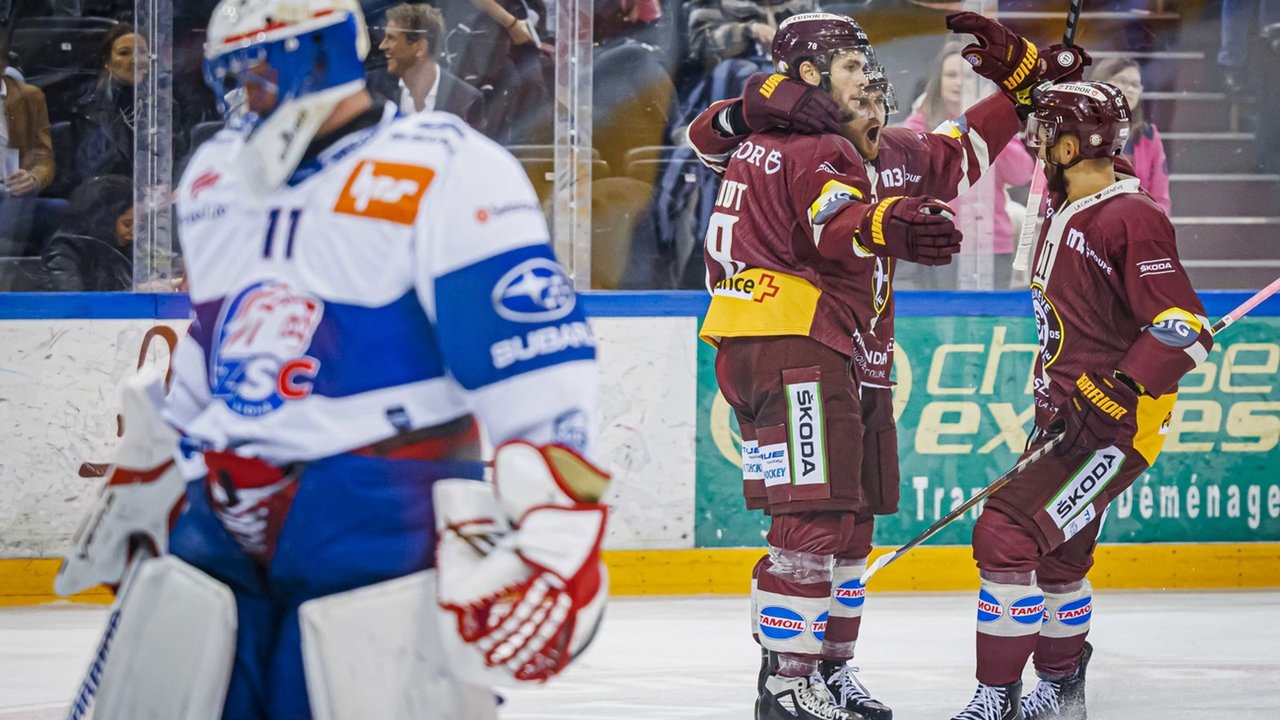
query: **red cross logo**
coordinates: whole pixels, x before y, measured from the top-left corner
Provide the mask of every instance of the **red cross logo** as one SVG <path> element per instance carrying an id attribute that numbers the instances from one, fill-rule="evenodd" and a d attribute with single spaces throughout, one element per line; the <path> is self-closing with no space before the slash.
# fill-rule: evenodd
<path id="1" fill-rule="evenodd" d="M 776 296 L 781 289 L 774 284 L 774 276 L 770 274 L 762 274 L 761 278 L 756 287 L 757 292 L 754 298 L 755 302 L 761 303 L 767 298 Z"/>

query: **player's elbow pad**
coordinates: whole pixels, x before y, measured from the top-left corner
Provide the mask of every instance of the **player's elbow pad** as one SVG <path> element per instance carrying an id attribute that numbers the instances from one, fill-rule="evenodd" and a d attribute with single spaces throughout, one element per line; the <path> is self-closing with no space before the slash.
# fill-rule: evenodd
<path id="1" fill-rule="evenodd" d="M 1172 390 L 1183 376 L 1205 360 L 1213 345 L 1213 337 L 1206 318 L 1174 307 L 1161 313 L 1130 348 L 1121 360 L 1117 369 L 1139 383 L 1144 392 L 1153 397 L 1158 397 Z"/>

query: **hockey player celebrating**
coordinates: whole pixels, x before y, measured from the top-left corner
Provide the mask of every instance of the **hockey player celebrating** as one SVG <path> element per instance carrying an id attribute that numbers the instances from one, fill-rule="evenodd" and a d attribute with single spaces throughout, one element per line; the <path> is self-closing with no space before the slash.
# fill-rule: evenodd
<path id="1" fill-rule="evenodd" d="M 1180 378 L 1206 358 L 1213 342 L 1202 306 L 1178 258 L 1173 226 L 1159 206 L 1113 163 L 1128 138 L 1129 108 L 1122 92 L 1103 82 L 1060 83 L 1037 96 L 1028 125 L 1029 141 L 1045 164 L 1049 190 L 1056 196 L 1050 219 L 1042 228 L 1032 268 L 1031 286 L 1040 350 L 1034 366 L 1035 428 L 1028 454 L 1061 433 L 1059 450 L 1034 463 L 988 500 L 973 530 L 973 552 L 981 574 L 977 631 L 977 693 L 955 720 L 1085 719 L 1084 683 L 1092 602 L 1088 573 L 1106 506 L 1154 463 L 1163 443 Z M 1033 692 L 1021 698 L 1021 674 L 1030 656 L 1040 680 Z"/>
<path id="2" fill-rule="evenodd" d="M 883 125 L 894 108 L 892 89 L 883 80 L 883 70 L 874 66 L 870 73 L 876 80 L 856 113 L 843 112 L 823 89 L 783 75 L 786 67 L 780 62 L 778 75 L 754 75 L 741 99 L 718 102 L 698 117 L 690 127 L 689 140 L 706 164 L 721 171 L 730 157 L 745 151 L 747 135 L 754 129 L 798 133 L 840 133 L 849 138 L 863 161 L 870 189 L 869 202 L 911 202 L 910 196 L 930 195 L 949 200 L 969 188 L 992 164 L 986 148 L 1003 148 L 1021 128 L 1022 118 L 1030 110 L 1028 88 L 1038 83 L 1076 73 L 1089 58 L 1082 51 L 1051 48 L 1049 54 L 1063 62 L 1039 63 L 1035 45 L 995 22 L 970 12 L 948 17 L 948 25 L 957 32 L 973 33 L 980 41 L 964 49 L 977 72 L 994 81 L 1006 92 L 986 99 L 932 133 L 925 134 Z M 843 709 L 876 720 L 891 718 L 891 710 L 871 696 L 849 663 L 859 634 L 865 591 L 858 579 L 867 566 L 875 515 L 897 513 L 899 494 L 896 427 L 893 418 L 890 373 L 893 361 L 894 302 L 892 280 L 896 265 L 892 257 L 876 256 L 850 265 L 857 321 L 853 337 L 853 359 L 860 391 L 863 438 L 861 452 L 861 503 L 853 519 L 852 537 L 834 555 L 830 596 L 819 667 L 829 690 Z M 774 508 L 756 494 L 759 482 L 747 474 L 747 506 Z M 768 651 L 774 644 L 766 631 L 759 638 Z M 796 45 L 812 40 L 795 32 Z M 743 413 L 737 415 L 747 437 Z"/>
<path id="3" fill-rule="evenodd" d="M 144 562 L 126 595 L 101 686 L 100 718 L 483 718 L 495 715 L 492 691 L 465 692 L 464 680 L 544 681 L 559 672 L 588 642 L 601 616 L 606 586 L 599 554 L 606 513 L 599 500 L 609 477 L 591 464 L 596 398 L 595 344 L 568 277 L 553 257 L 538 200 L 515 159 L 454 116 L 438 112 L 400 118 L 394 106 L 377 104 L 363 87 L 367 32 L 356 0 L 221 0 L 209 22 L 205 74 L 216 93 L 244 103 L 223 109 L 241 120 L 198 149 L 177 191 L 180 232 L 196 317 L 174 356 L 174 379 L 163 415 L 182 437 L 179 462 L 189 477 L 163 560 Z M 154 473 L 118 474 L 58 579 L 61 592 L 121 579 L 126 555 L 142 535 L 161 550 L 174 493 L 140 493 L 172 485 L 173 472 L 158 462 Z M 179 438 L 144 409 L 125 434 L 148 432 L 172 454 Z M 496 446 L 492 483 L 481 482 L 480 426 Z"/>

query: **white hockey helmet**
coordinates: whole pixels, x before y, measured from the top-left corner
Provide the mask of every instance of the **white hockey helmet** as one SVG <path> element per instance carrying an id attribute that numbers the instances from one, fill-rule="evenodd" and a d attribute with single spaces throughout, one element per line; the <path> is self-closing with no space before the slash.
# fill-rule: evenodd
<path id="1" fill-rule="evenodd" d="M 228 119 L 247 126 L 246 156 L 240 164 L 246 178 L 254 182 L 261 191 L 279 186 L 294 170 L 316 132 L 338 102 L 363 88 L 366 79 L 362 62 L 371 45 L 358 0 L 221 0 L 209 20 L 205 49 L 204 78 L 218 99 L 220 110 Z M 264 110 L 241 107 L 249 84 L 275 95 L 274 105 Z"/>

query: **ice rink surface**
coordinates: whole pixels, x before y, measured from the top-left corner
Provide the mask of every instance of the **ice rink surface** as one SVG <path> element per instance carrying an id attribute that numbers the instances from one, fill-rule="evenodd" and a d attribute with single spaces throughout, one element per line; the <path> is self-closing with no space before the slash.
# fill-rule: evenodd
<path id="1" fill-rule="evenodd" d="M 1186 719 L 1277 720 L 1280 713 L 1280 592 L 1103 592 L 1096 595 L 1091 639 L 1096 651 L 1088 675 L 1089 715 L 1094 720 L 1175 720 Z M 746 597 L 649 598 L 622 598 L 611 603 L 601 636 L 583 660 L 551 686 L 508 693 L 503 720 L 640 720 L 644 719 L 749 720 L 758 653 L 748 634 Z M 904 720 L 925 719 L 946 720 L 965 705 L 972 694 L 975 599 L 972 594 L 869 594 L 858 658 L 863 681 Z M 107 610 L 101 607 L 58 604 L 29 608 L 0 608 L 0 720 L 40 720 L 62 718 L 98 638 Z M 1028 671 L 1027 688 L 1035 681 Z"/>

